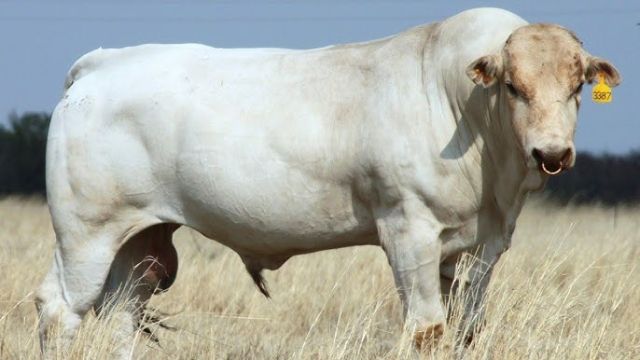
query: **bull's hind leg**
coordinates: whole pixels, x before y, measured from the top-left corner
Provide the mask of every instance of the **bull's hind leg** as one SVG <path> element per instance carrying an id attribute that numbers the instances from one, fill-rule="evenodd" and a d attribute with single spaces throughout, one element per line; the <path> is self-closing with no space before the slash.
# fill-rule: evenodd
<path id="1" fill-rule="evenodd" d="M 52 353 L 50 348 L 57 345 L 64 349 L 68 348 L 82 319 L 88 310 L 93 306 L 101 291 L 114 255 L 119 234 L 106 225 L 99 231 L 85 225 L 79 225 L 75 228 L 62 230 L 56 229 L 58 240 L 55 251 L 53 264 L 36 294 L 36 304 L 40 318 L 40 324 L 39 329 L 41 348 L 45 356 Z M 52 333 L 56 329 L 58 344 L 51 343 Z"/>
<path id="2" fill-rule="evenodd" d="M 168 289 L 175 279 L 178 263 L 177 254 L 172 242 L 172 235 L 179 225 L 167 224 L 159 224 L 150 227 L 133 236 L 119 250 L 114 259 L 102 292 L 96 304 L 96 311 L 101 317 L 114 316 L 119 328 L 114 331 L 117 340 L 116 355 L 120 358 L 129 358 L 134 345 L 135 331 L 140 328 L 147 302 L 154 293 Z"/>

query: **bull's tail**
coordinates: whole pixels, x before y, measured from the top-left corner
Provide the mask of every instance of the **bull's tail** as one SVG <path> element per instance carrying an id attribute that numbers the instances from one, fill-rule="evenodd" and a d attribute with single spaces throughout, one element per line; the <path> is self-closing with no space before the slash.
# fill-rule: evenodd
<path id="1" fill-rule="evenodd" d="M 68 72 L 65 79 L 64 88 L 65 91 L 69 89 L 74 83 L 86 74 L 91 72 L 102 65 L 107 59 L 109 59 L 115 50 L 98 48 L 80 57 L 72 66 Z"/>

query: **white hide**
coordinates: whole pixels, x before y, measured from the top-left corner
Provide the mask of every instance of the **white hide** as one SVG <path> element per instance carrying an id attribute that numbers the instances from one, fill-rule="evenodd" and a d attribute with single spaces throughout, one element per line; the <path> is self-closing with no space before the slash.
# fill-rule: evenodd
<path id="1" fill-rule="evenodd" d="M 196 44 L 172 45 L 145 45 L 121 49 L 100 49 L 83 56 L 70 70 L 64 97 L 56 108 L 50 129 L 47 159 L 48 198 L 58 241 L 58 257 L 39 294 L 39 304 L 45 320 L 57 316 L 69 319 L 71 329 L 96 300 L 116 250 L 132 235 L 156 223 L 185 224 L 237 251 L 252 272 L 276 268 L 293 255 L 352 245 L 381 244 L 386 252 L 404 302 L 408 328 L 421 329 L 444 323 L 445 315 L 440 296 L 440 278 L 451 280 L 457 255 L 482 247 L 485 267 L 475 268 L 470 280 L 478 282 L 507 247 L 526 193 L 544 183 L 537 169 L 527 169 L 510 127 L 500 117 L 496 89 L 477 87 L 465 74 L 466 66 L 483 55 L 498 53 L 513 30 L 526 24 L 520 17 L 500 9 L 469 10 L 439 23 L 416 27 L 400 34 L 376 41 L 301 51 L 281 49 L 218 49 Z"/>

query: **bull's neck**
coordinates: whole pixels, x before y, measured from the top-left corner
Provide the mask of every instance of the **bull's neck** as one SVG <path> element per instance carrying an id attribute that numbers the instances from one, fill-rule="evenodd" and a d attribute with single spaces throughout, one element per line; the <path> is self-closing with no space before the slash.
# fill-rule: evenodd
<path id="1" fill-rule="evenodd" d="M 476 182 L 479 186 L 480 202 L 481 207 L 491 206 L 505 217 L 508 223 L 512 222 L 519 213 L 526 197 L 530 189 L 536 186 L 538 175 L 532 173 L 527 169 L 522 151 L 516 137 L 507 113 L 508 105 L 502 101 L 502 97 L 498 85 L 487 89 L 478 87 L 474 88 L 466 102 L 460 102 L 465 105 L 460 110 L 461 116 L 456 118 L 458 130 L 454 136 L 473 140 L 468 150 L 480 155 L 480 168 L 478 169 L 477 158 L 470 163 L 468 155 L 461 157 L 459 161 L 463 162 L 462 166 L 467 167 L 471 166 L 475 167 L 475 171 L 469 171 L 478 177 Z"/>

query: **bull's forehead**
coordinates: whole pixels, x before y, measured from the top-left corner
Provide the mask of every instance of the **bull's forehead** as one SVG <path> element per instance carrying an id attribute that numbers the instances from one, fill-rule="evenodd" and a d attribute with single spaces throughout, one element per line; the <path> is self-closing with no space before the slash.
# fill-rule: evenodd
<path id="1" fill-rule="evenodd" d="M 535 96 L 539 86 L 570 88 L 583 81 L 584 71 L 581 42 L 572 32 L 559 26 L 550 24 L 532 24 L 520 28 L 513 32 L 507 41 L 504 50 L 505 73 L 515 85 L 527 93 L 531 97 Z"/>

